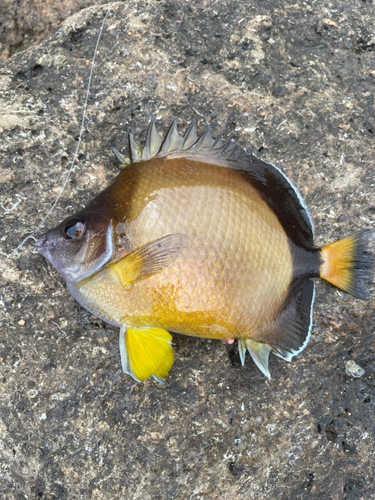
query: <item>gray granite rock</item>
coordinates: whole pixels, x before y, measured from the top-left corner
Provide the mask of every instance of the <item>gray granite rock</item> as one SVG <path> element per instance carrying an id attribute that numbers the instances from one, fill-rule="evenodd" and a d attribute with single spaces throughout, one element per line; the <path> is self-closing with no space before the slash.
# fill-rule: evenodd
<path id="1" fill-rule="evenodd" d="M 66 0 L 59 2 L 55 0 L 1 0 L 0 5 L 0 61 L 5 61 L 14 54 L 23 50 L 39 42 L 69 16 L 89 6 L 107 4 L 106 0 Z"/>
<path id="2" fill-rule="evenodd" d="M 139 385 L 121 372 L 117 332 L 82 309 L 69 295 L 61 278 L 28 244 L 3 267 L 0 295 L 0 496 L 10 500 L 33 499 L 231 499 L 375 499 L 374 473 L 375 405 L 374 299 L 365 304 L 318 282 L 312 340 L 303 353 L 288 364 L 273 356 L 270 363 L 272 379 L 268 382 L 248 358 L 242 369 L 236 345 L 226 347 L 218 342 L 174 336 L 176 363 L 164 387 L 151 380 Z M 95 64 L 83 138 L 73 175 L 58 204 L 43 227 L 51 227 L 82 206 L 117 174 L 110 146 L 126 152 L 126 130 L 143 139 L 149 119 L 154 116 L 163 132 L 176 116 L 183 131 L 194 118 L 202 132 L 208 124 L 262 158 L 281 167 L 299 189 L 312 213 L 318 246 L 363 227 L 373 227 L 375 218 L 375 129 L 374 106 L 375 80 L 375 9 L 371 2 L 317 0 L 295 3 L 258 0 L 173 2 L 132 0 L 111 4 Z M 77 145 L 91 60 L 106 7 L 92 7 L 69 18 L 42 43 L 12 57 L 0 66 L 1 249 L 3 258 L 42 222 L 63 183 Z M 345 362 L 352 359 L 366 371 L 360 379 L 345 373 Z"/>

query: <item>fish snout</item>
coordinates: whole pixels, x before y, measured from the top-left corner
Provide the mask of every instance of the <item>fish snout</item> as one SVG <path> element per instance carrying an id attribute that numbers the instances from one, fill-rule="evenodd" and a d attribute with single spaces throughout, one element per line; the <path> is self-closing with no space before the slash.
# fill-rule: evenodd
<path id="1" fill-rule="evenodd" d="M 49 246 L 49 242 L 46 234 L 42 234 L 44 235 L 39 236 L 38 240 L 34 243 L 34 248 L 36 248 L 38 252 L 40 252 L 42 253 L 45 248 L 46 250 Z"/>

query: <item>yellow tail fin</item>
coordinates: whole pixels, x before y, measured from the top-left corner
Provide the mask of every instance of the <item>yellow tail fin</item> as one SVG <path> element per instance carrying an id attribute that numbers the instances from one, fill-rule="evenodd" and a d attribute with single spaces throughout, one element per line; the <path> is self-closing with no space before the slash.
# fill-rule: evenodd
<path id="1" fill-rule="evenodd" d="M 165 330 L 160 328 L 144 327 L 130 327 L 122 326 L 120 330 L 120 335 L 119 344 L 123 371 L 129 374 L 137 381 L 143 381 L 153 376 L 157 381 L 162 382 L 168 375 L 174 361 L 173 350 L 171 346 L 172 336 Z"/>
<path id="2" fill-rule="evenodd" d="M 367 286 L 371 276 L 371 269 L 373 261 L 373 253 L 369 250 L 375 234 L 373 230 L 365 230 L 348 237 L 337 241 L 322 248 L 321 251 L 322 264 L 320 268 L 320 277 L 346 292 L 361 299 L 370 299 L 371 296 Z"/>

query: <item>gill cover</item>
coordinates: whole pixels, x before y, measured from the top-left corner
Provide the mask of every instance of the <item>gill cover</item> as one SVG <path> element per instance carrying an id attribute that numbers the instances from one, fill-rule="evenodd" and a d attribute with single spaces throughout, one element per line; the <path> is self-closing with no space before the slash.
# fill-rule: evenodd
<path id="1" fill-rule="evenodd" d="M 40 236 L 38 240 L 35 244 L 37 251 L 43 255 L 62 276 L 67 283 L 75 283 L 84 279 L 96 272 L 109 262 L 113 254 L 113 236 L 112 221 L 99 221 L 85 214 L 79 218 L 85 221 L 81 228 L 74 224 L 70 224 L 71 221 L 76 222 L 79 217 L 70 218 L 66 219 L 55 228 Z"/>

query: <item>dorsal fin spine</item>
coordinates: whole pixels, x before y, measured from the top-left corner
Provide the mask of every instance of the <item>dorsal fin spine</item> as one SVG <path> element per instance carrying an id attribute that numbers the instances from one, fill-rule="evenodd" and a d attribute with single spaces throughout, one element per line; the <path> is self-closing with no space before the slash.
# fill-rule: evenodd
<path id="1" fill-rule="evenodd" d="M 192 151 L 196 151 L 204 149 L 211 149 L 214 143 L 214 139 L 212 138 L 211 133 L 210 127 L 208 127 L 198 140 L 190 149 Z"/>
<path id="2" fill-rule="evenodd" d="M 142 152 L 142 160 L 146 160 L 150 159 L 155 156 L 159 151 L 162 143 L 162 139 L 159 134 L 156 128 L 155 121 L 155 117 L 150 122 L 146 135 L 145 145 Z"/>
<path id="3" fill-rule="evenodd" d="M 172 124 L 160 149 L 159 154 L 162 155 L 175 150 L 180 150 L 183 143 L 183 137 L 179 134 L 177 126 L 177 119 L 174 119 Z"/>
<path id="4" fill-rule="evenodd" d="M 232 151 L 231 151 L 229 156 L 228 159 L 234 160 L 238 159 L 239 156 L 242 152 L 242 150 L 237 144 Z"/>
<path id="5" fill-rule="evenodd" d="M 136 142 L 133 135 L 131 131 L 128 132 L 129 145 L 129 149 L 131 161 L 133 163 L 140 161 L 142 158 L 142 154 L 143 148 L 140 144 Z"/>
<path id="6" fill-rule="evenodd" d="M 214 150 L 221 149 L 224 145 L 223 140 L 222 142 L 221 134 L 219 134 L 215 140 L 213 144 L 211 149 Z"/>
<path id="7" fill-rule="evenodd" d="M 129 141 L 130 158 L 132 163 L 141 161 L 145 161 L 157 156 L 163 156 L 174 151 L 187 151 L 191 152 L 212 150 L 219 154 L 220 149 L 230 160 L 228 153 L 234 151 L 237 156 L 242 152 L 241 147 L 234 145 L 231 140 L 226 144 L 223 143 L 220 134 L 215 140 L 212 136 L 210 127 L 207 128 L 199 138 L 196 132 L 196 123 L 194 119 L 183 137 L 179 134 L 177 126 L 177 119 L 174 120 L 164 140 L 162 138 L 157 131 L 154 117 L 150 123 L 146 135 L 145 145 L 141 146 L 134 138 L 133 134 L 129 131 L 128 133 Z"/>
<path id="8" fill-rule="evenodd" d="M 133 163 L 155 157 L 162 157 L 171 154 L 177 157 L 185 151 L 189 155 L 198 155 L 202 157 L 206 156 L 209 163 L 213 160 L 220 162 L 229 161 L 228 167 L 243 171 L 251 177 L 255 185 L 259 184 L 262 189 L 265 182 L 268 192 L 272 194 L 272 185 L 278 185 L 279 192 L 284 196 L 292 196 L 295 213 L 292 217 L 292 222 L 297 223 L 301 230 L 296 237 L 295 244 L 313 248 L 313 227 L 311 218 L 303 199 L 294 185 L 279 168 L 272 164 L 263 161 L 249 154 L 231 141 L 223 144 L 220 137 L 213 139 L 209 128 L 198 138 L 195 128 L 194 120 L 182 138 L 178 132 L 176 119 L 172 124 L 164 142 L 156 131 L 155 120 L 152 120 L 149 127 L 145 147 L 140 146 L 134 139 L 133 135 L 129 131 L 129 145 L 131 161 Z M 290 210 L 284 209 L 282 204 L 281 220 L 284 220 L 286 231 L 290 226 Z M 268 196 L 267 201 L 275 209 L 272 197 Z M 266 185 L 271 180 L 271 185 Z"/>
<path id="9" fill-rule="evenodd" d="M 194 119 L 183 137 L 183 141 L 182 145 L 181 150 L 186 150 L 190 148 L 198 139 L 198 136 L 196 132 L 196 122 Z"/>
<path id="10" fill-rule="evenodd" d="M 232 140 L 229 140 L 223 147 L 223 153 L 227 155 L 235 148 L 235 145 Z"/>

